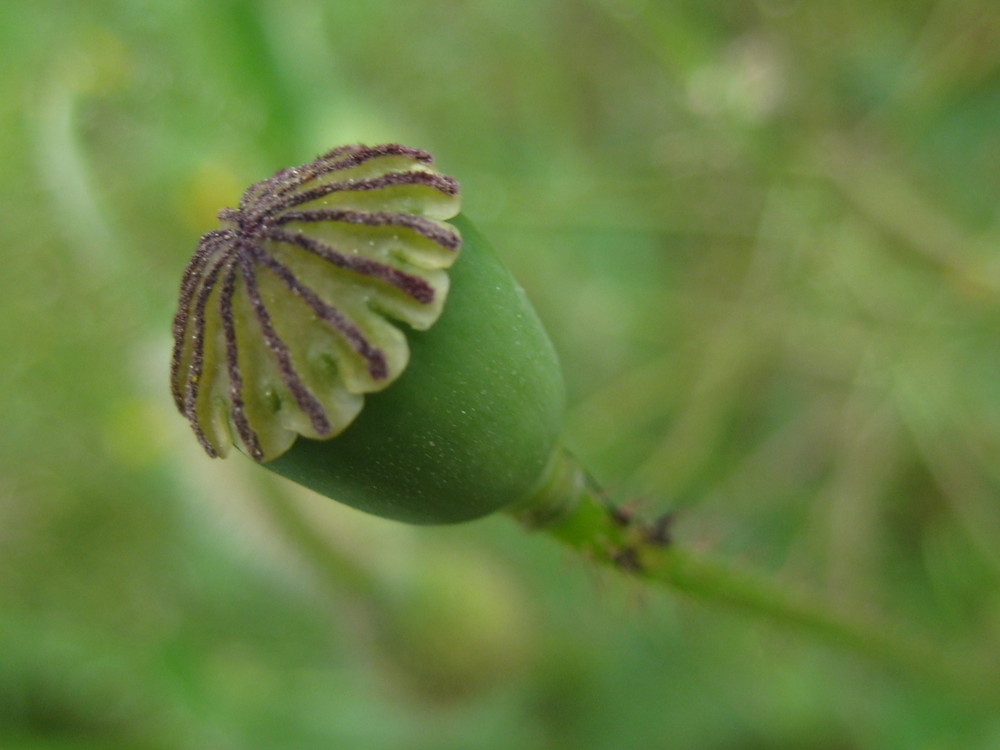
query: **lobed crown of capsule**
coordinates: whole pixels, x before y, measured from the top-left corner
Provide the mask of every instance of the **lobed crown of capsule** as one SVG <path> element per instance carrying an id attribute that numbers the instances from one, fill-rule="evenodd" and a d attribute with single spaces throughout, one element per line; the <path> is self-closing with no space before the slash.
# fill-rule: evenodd
<path id="1" fill-rule="evenodd" d="M 448 288 L 447 268 L 456 260 L 461 242 L 458 232 L 446 222 L 460 211 L 457 181 L 434 171 L 429 153 L 395 144 L 373 146 L 354 145 L 338 147 L 301 166 L 284 169 L 246 189 L 238 207 L 219 211 L 220 228 L 204 233 L 184 272 L 173 328 L 172 391 L 176 406 L 188 421 L 209 456 L 225 456 L 233 443 L 257 461 L 268 461 L 288 450 L 298 435 L 319 439 L 331 438 L 345 429 L 362 409 L 364 394 L 384 389 L 406 368 L 410 350 L 398 323 L 425 330 L 439 318 Z"/>

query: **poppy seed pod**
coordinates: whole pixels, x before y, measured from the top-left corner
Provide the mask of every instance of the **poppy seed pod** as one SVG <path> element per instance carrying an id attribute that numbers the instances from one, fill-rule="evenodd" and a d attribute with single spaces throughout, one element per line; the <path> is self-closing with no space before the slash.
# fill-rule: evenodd
<path id="1" fill-rule="evenodd" d="M 338 501 L 377 515 L 415 524 L 457 523 L 503 510 L 527 527 L 541 530 L 591 560 L 660 585 L 800 627 L 840 645 L 849 645 L 887 664 L 982 695 L 983 680 L 968 682 L 968 665 L 935 660 L 939 651 L 898 635 L 899 629 L 856 622 L 751 573 L 673 545 L 670 512 L 648 521 L 629 506 L 618 506 L 559 444 L 565 390 L 554 349 L 523 292 L 472 226 L 460 216 L 458 183 L 436 171 L 426 151 L 392 145 L 339 147 L 304 165 L 282 170 L 247 189 L 237 208 L 220 211 L 220 228 L 204 234 L 183 275 L 175 318 L 171 384 L 175 402 L 209 456 L 225 456 L 232 445 L 264 467 Z"/>
<path id="2" fill-rule="evenodd" d="M 530 499 L 546 483 L 546 469 L 555 463 L 565 394 L 555 351 L 523 291 L 459 211 L 458 183 L 434 170 L 428 153 L 392 144 L 339 147 L 304 165 L 279 172 L 246 190 L 238 208 L 220 211 L 221 227 L 204 235 L 185 272 L 174 327 L 172 387 L 175 402 L 209 456 L 224 456 L 231 443 L 266 467 L 320 493 L 370 513 L 412 523 L 450 523 L 473 519 Z"/>

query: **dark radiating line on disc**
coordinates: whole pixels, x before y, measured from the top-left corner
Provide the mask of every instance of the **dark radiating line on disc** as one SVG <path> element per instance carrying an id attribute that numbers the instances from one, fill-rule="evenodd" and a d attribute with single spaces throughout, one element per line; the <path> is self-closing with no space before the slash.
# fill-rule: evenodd
<path id="1" fill-rule="evenodd" d="M 356 167 L 374 159 L 392 156 L 402 156 L 409 157 L 426 165 L 433 164 L 433 158 L 429 152 L 397 144 L 383 144 L 376 146 L 360 146 L 352 147 L 350 151 L 340 151 L 335 149 L 319 157 L 314 163 L 322 165 L 320 173 L 324 174 Z"/>
<path id="2" fill-rule="evenodd" d="M 372 344 L 355 324 L 335 307 L 325 302 L 310 288 L 301 282 L 289 268 L 261 248 L 254 248 L 256 260 L 264 265 L 273 273 L 291 290 L 307 303 L 319 317 L 341 334 L 352 348 L 366 360 L 369 374 L 376 380 L 381 380 L 388 376 L 388 367 L 384 352 Z"/>
<path id="3" fill-rule="evenodd" d="M 291 193 L 277 206 L 268 210 L 267 215 L 272 216 L 277 208 L 284 209 L 310 202 L 336 192 L 363 192 L 398 186 L 422 186 L 429 187 L 450 196 L 458 194 L 458 183 L 451 178 L 433 172 L 417 171 L 401 171 L 399 172 L 390 172 L 374 177 L 325 183 L 299 192 Z"/>
<path id="4" fill-rule="evenodd" d="M 204 356 L 204 338 L 206 325 L 205 310 L 209 298 L 213 290 L 219 275 L 224 266 L 230 265 L 232 261 L 227 258 L 216 263 L 205 277 L 196 299 L 192 319 L 192 348 L 191 361 L 184 394 L 183 412 L 190 422 L 198 440 L 210 457 L 217 457 L 218 453 L 208 440 L 197 418 L 197 403 L 200 395 Z"/>
<path id="5" fill-rule="evenodd" d="M 276 228 L 269 228 L 263 236 L 273 241 L 290 244 L 307 251 L 340 268 L 377 279 L 393 286 L 419 302 L 427 304 L 433 301 L 435 292 L 434 287 L 421 277 L 406 273 L 390 265 L 362 256 L 345 254 L 326 244 L 307 235 Z"/>
<path id="6" fill-rule="evenodd" d="M 398 212 L 370 212 L 351 209 L 321 208 L 320 209 L 290 210 L 282 213 L 270 222 L 270 226 L 278 226 L 293 222 L 301 222 L 305 223 L 331 221 L 371 227 L 389 226 L 409 229 L 417 233 L 449 250 L 457 250 L 461 242 L 458 234 L 423 216 Z"/>
<path id="7" fill-rule="evenodd" d="M 318 435 L 328 435 L 332 429 L 325 410 L 321 403 L 303 382 L 295 368 L 287 345 L 274 329 L 270 314 L 260 294 L 251 259 L 258 257 L 254 247 L 248 247 L 249 253 L 240 256 L 241 271 L 246 284 L 246 291 L 263 336 L 276 361 L 283 381 L 295 400 L 297 405 L 308 417 Z"/>
<path id="8" fill-rule="evenodd" d="M 180 384 L 183 380 L 181 370 L 188 326 L 190 320 L 192 299 L 199 284 L 205 278 L 203 272 L 210 259 L 215 255 L 227 238 L 225 232 L 211 232 L 205 234 L 200 241 L 198 247 L 186 266 L 181 284 L 178 307 L 172 323 L 172 333 L 174 341 L 170 373 L 172 394 L 177 407 L 183 414 L 183 390 Z"/>
<path id="9" fill-rule="evenodd" d="M 282 206 L 286 197 L 297 188 L 314 180 L 334 172 L 343 171 L 360 166 L 374 159 L 395 156 L 404 156 L 427 165 L 433 164 L 433 158 L 428 152 L 396 144 L 385 144 L 372 147 L 360 145 L 341 146 L 330 151 L 307 164 L 282 171 L 273 176 L 270 186 L 275 189 L 270 196 L 256 196 L 262 200 L 256 201 L 248 201 L 247 206 L 254 202 L 255 213 L 272 213 L 274 209 Z"/>
<path id="10" fill-rule="evenodd" d="M 260 461 L 263 455 L 257 433 L 249 423 L 245 410 L 243 391 L 243 381 L 239 366 L 239 353 L 232 304 L 236 280 L 236 265 L 244 265 L 238 261 L 229 265 L 220 290 L 219 311 L 224 334 L 226 367 L 230 385 L 229 392 L 232 418 L 240 439 L 254 460 Z"/>

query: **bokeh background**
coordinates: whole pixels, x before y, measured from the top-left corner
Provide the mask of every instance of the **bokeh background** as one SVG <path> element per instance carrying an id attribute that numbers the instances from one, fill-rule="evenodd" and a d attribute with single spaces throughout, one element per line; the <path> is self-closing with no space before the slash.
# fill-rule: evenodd
<path id="1" fill-rule="evenodd" d="M 998 748 L 1000 720 L 992 709 L 902 677 L 783 628 L 604 574 L 501 517 L 454 528 L 414 529 L 360 515 L 273 478 L 245 461 L 205 459 L 169 401 L 166 372 L 174 291 L 197 238 L 248 183 L 344 142 L 396 141 L 429 149 L 463 184 L 466 208 L 528 290 L 561 352 L 571 397 L 565 440 L 611 490 L 648 512 L 677 511 L 677 539 L 819 593 L 846 615 L 886 615 L 983 664 L 1000 657 L 1000 17 L 994 0 L 756 0 L 295 0 L 39 0 L 0 0 L 0 748 L 259 748 L 852 750 Z"/>

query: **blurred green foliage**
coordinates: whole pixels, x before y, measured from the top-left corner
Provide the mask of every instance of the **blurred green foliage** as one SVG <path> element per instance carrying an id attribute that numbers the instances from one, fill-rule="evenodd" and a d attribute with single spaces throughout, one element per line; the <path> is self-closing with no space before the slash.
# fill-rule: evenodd
<path id="1" fill-rule="evenodd" d="M 412 750 L 647 748 L 846 750 L 993 748 L 1000 744 L 997 716 L 765 624 L 658 593 L 595 571 L 500 517 L 458 528 L 412 529 L 362 516 L 270 478 L 246 461 L 213 462 L 201 455 L 166 393 L 169 323 L 181 270 L 199 235 L 248 183 L 345 141 L 397 141 L 429 149 L 463 184 L 467 214 L 488 234 L 528 290 L 560 348 L 573 398 L 566 441 L 615 491 L 645 496 L 645 511 L 679 510 L 677 536 L 817 590 L 846 612 L 890 614 L 979 661 L 998 660 L 1000 627 L 1000 16 L 992 0 L 844 2 L 681 0 L 302 0 L 0 1 L 0 413 L 0 748 L 405 748 Z M 316 554 L 304 554 L 293 529 L 312 535 Z"/>

